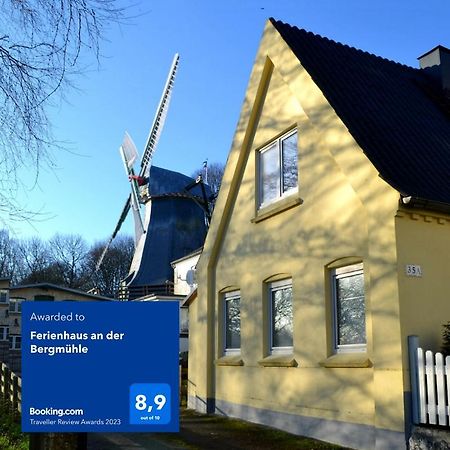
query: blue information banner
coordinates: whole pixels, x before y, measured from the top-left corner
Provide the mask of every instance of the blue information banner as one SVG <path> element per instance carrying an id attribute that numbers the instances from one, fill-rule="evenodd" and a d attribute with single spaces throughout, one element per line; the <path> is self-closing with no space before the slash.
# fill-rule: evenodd
<path id="1" fill-rule="evenodd" d="M 179 430 L 179 305 L 178 301 L 154 302 L 22 302 L 22 432 L 175 432 Z"/>

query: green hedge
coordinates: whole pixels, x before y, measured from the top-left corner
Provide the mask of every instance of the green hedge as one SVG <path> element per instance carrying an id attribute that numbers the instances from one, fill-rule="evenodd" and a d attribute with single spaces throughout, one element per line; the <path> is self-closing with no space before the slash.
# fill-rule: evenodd
<path id="1" fill-rule="evenodd" d="M 0 449 L 5 450 L 28 450 L 28 436 L 21 432 L 20 419 L 19 415 L 11 413 L 10 406 L 8 402 L 4 400 L 0 400 Z"/>

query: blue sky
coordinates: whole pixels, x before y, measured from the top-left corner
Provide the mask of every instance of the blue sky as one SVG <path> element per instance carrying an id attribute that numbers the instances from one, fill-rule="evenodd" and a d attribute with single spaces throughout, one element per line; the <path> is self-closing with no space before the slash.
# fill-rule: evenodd
<path id="1" fill-rule="evenodd" d="M 446 0 L 353 1 L 317 0 L 228 0 L 220 2 L 209 0 L 142 0 L 129 11 L 133 17 L 126 24 L 110 26 L 103 44 L 100 66 L 92 59 L 85 74 L 75 79 L 76 89 L 66 93 L 66 100 L 57 104 L 50 112 L 55 138 L 69 143 L 70 151 L 59 151 L 55 156 L 55 170 L 41 170 L 37 187 L 22 193 L 22 204 L 46 213 L 46 220 L 15 224 L 15 234 L 19 237 L 38 235 L 46 239 L 57 232 L 82 234 L 90 243 L 107 238 L 112 232 L 127 196 L 129 187 L 118 151 L 125 131 L 130 133 L 140 153 L 144 146 L 173 56 L 177 51 L 180 55 L 180 64 L 167 120 L 153 161 L 155 165 L 191 175 L 207 157 L 210 162 L 225 162 L 228 154 L 251 70 L 266 19 L 272 17 L 355 47 L 416 67 L 418 56 L 439 44 L 450 47 L 450 2 Z M 133 233 L 130 217 L 123 228 L 125 233 Z M 25 173 L 31 187 L 33 176 Z"/>

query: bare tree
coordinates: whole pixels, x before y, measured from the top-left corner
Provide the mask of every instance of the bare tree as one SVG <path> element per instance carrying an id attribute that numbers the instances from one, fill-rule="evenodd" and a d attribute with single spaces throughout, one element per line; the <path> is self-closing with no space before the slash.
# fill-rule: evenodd
<path id="1" fill-rule="evenodd" d="M 47 265 L 41 269 L 37 269 L 32 272 L 30 272 L 24 277 L 19 279 L 18 284 L 22 285 L 27 284 L 49 283 L 61 286 L 66 286 L 63 272 L 59 263 L 52 262 Z"/>
<path id="2" fill-rule="evenodd" d="M 38 237 L 21 240 L 12 238 L 7 230 L 0 229 L 0 278 L 10 278 L 12 284 L 49 283 L 85 290 L 97 287 L 102 295 L 117 296 L 120 283 L 128 274 L 134 251 L 134 240 L 129 236 L 120 236 L 114 241 L 106 255 L 100 270 L 96 272 L 96 264 L 103 249 L 106 241 L 97 243 L 89 247 L 80 235 L 65 235 L 57 234 L 47 242 Z"/>
<path id="3" fill-rule="evenodd" d="M 0 230 L 0 278 L 10 278 L 13 283 L 16 281 L 18 271 L 18 267 L 20 263 L 19 245 L 17 240 L 10 236 L 7 230 Z"/>
<path id="4" fill-rule="evenodd" d="M 23 284 L 46 283 L 51 283 L 64 286 L 67 285 L 65 267 L 59 260 L 55 259 L 55 254 L 51 250 L 49 242 L 45 241 L 38 237 L 33 237 L 19 242 L 19 248 L 20 262 L 17 266 L 15 279 L 17 283 Z"/>
<path id="5" fill-rule="evenodd" d="M 84 268 L 88 252 L 88 248 L 84 239 L 79 235 L 66 235 L 56 234 L 49 242 L 50 253 L 52 258 L 51 262 L 54 269 L 61 274 L 64 286 L 76 288 L 81 288 L 85 281 L 85 277 Z"/>
<path id="6" fill-rule="evenodd" d="M 223 163 L 215 162 L 208 164 L 206 160 L 203 167 L 192 173 L 191 178 L 197 178 L 200 174 L 202 177 L 204 182 L 211 188 L 212 194 L 215 198 L 219 191 L 221 185 L 223 174 L 224 174 L 225 166 Z"/>
<path id="7" fill-rule="evenodd" d="M 45 281 L 44 277 L 44 273 L 51 262 L 51 258 L 48 243 L 37 237 L 33 237 L 31 238 L 20 241 L 19 246 L 19 252 L 21 260 L 21 265 L 19 266 L 17 275 L 21 282 L 31 283 Z"/>
<path id="8" fill-rule="evenodd" d="M 96 264 L 105 246 L 106 241 L 100 242 L 94 245 L 89 252 L 87 267 L 92 275 L 92 287 L 96 287 L 102 295 L 112 296 L 113 297 L 117 296 L 120 283 L 128 274 L 134 252 L 134 241 L 132 237 L 128 236 L 119 236 L 113 242 L 109 248 L 98 271 L 96 271 Z"/>
<path id="9" fill-rule="evenodd" d="M 106 27 L 112 22 L 120 21 L 123 15 L 123 10 L 117 6 L 119 0 L 2 0 L 0 4 L 0 210 L 2 223 L 15 219 L 32 217 L 16 202 L 17 192 L 23 188 L 18 172 L 21 167 L 33 168 L 37 177 L 41 165 L 52 165 L 52 149 L 55 149 L 46 108 L 51 98 L 71 81 L 71 76 L 81 70 L 80 61 L 85 53 L 92 52 L 98 59 L 99 53 L 99 44 L 105 33 Z"/>

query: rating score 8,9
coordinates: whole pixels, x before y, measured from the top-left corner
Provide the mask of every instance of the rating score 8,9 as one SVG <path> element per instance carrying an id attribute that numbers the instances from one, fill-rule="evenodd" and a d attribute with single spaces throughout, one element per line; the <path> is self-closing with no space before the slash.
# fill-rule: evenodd
<path id="1" fill-rule="evenodd" d="M 135 407 L 138 411 L 142 411 L 146 410 L 148 412 L 152 412 L 154 404 L 156 406 L 156 410 L 161 410 L 165 405 L 167 400 L 165 396 L 161 394 L 155 395 L 153 399 L 153 404 L 147 404 L 147 396 L 143 394 L 137 394 L 135 401 Z"/>
<path id="2" fill-rule="evenodd" d="M 170 385 L 165 383 L 136 383 L 130 386 L 130 423 L 140 425 L 153 423 L 164 424 L 168 424 L 171 420 L 171 404 L 172 398 Z"/>

